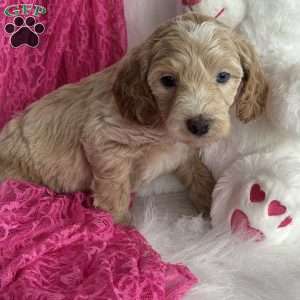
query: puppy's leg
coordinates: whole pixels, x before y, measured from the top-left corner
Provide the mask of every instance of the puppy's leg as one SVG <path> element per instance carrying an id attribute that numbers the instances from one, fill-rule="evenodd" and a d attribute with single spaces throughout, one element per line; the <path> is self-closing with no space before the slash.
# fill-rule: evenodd
<path id="1" fill-rule="evenodd" d="M 130 175 L 131 161 L 123 150 L 119 145 L 111 145 L 101 149 L 93 148 L 93 151 L 87 151 L 88 160 L 92 168 L 92 173 L 93 177 L 91 186 L 94 196 L 94 205 L 111 213 L 115 221 L 119 223 L 129 223 L 130 221 L 129 207 L 130 201 Z"/>
<path id="2" fill-rule="evenodd" d="M 110 174 L 111 178 L 106 178 L 102 177 L 107 175 L 100 171 L 96 171 L 92 183 L 92 188 L 94 195 L 94 206 L 103 209 L 111 213 L 113 217 L 115 222 L 120 223 L 130 223 L 130 215 L 129 211 L 130 197 L 130 187 L 128 178 L 123 177 L 118 174 Z"/>
<path id="3" fill-rule="evenodd" d="M 175 173 L 178 178 L 184 185 L 189 190 L 189 194 L 192 201 L 195 207 L 200 213 L 204 213 L 204 215 L 209 215 L 211 204 L 211 197 L 215 182 L 210 172 L 202 162 L 200 157 L 198 153 L 194 153 L 183 163 L 178 167 Z"/>

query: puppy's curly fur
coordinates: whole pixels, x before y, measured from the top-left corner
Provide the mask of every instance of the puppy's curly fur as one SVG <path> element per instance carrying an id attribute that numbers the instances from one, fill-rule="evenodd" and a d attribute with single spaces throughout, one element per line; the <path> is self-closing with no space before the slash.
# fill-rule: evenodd
<path id="1" fill-rule="evenodd" d="M 267 88 L 266 81 L 253 49 L 247 42 L 213 19 L 191 13 L 169 21 L 161 26 L 143 43 L 132 51 L 121 61 L 102 72 L 91 75 L 77 84 L 66 85 L 44 97 L 29 107 L 26 111 L 9 122 L 0 134 L 0 179 L 11 178 L 30 181 L 47 186 L 59 192 L 68 192 L 90 190 L 94 193 L 95 205 L 111 212 L 117 221 L 122 221 L 127 214 L 130 198 L 130 192 L 149 182 L 161 174 L 174 171 L 190 190 L 192 199 L 199 210 L 209 207 L 213 181 L 209 173 L 196 154 L 201 146 L 226 136 L 230 128 L 230 107 L 235 105 L 238 117 L 245 122 L 257 117 L 263 111 Z M 200 116 L 209 122 L 209 130 L 200 136 L 192 133 L 187 128 L 186 121 Z M 230 80 L 222 84 L 216 82 L 217 73 L 224 71 L 231 74 Z M 163 84 L 162 77 L 173 80 L 170 85 Z"/>

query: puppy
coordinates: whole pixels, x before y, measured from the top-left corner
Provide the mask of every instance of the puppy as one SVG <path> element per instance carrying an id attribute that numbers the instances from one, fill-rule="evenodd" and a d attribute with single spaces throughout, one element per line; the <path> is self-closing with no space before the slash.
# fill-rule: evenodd
<path id="1" fill-rule="evenodd" d="M 9 178 L 29 181 L 46 186 L 58 192 L 69 192 L 93 190 L 95 206 L 111 212 L 116 221 L 125 221 L 128 216 L 130 193 L 164 173 L 174 172 L 190 191 L 191 198 L 198 210 L 208 210 L 210 205 L 210 197 L 214 183 L 210 173 L 201 162 L 198 153 L 201 146 L 215 141 L 227 135 L 230 129 L 230 107 L 235 105 L 238 117 L 246 122 L 256 117 L 263 111 L 267 89 L 267 84 L 253 48 L 244 40 L 214 19 L 190 13 L 169 21 L 161 26 L 142 44 L 128 53 L 121 61 L 102 72 L 91 75 L 77 84 L 68 84 L 47 95 L 29 107 L 26 111 L 9 122 L 0 134 L 0 181 Z"/>

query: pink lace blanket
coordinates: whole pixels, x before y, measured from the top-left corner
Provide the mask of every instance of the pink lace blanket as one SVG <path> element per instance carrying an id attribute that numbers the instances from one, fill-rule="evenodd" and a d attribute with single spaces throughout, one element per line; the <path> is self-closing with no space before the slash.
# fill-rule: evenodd
<path id="1" fill-rule="evenodd" d="M 0 0 L 0 129 L 16 112 L 21 111 L 31 103 L 46 94 L 64 84 L 77 81 L 83 77 L 100 70 L 114 63 L 124 55 L 127 46 L 126 29 L 122 0 L 5 0 Z"/>
<path id="2" fill-rule="evenodd" d="M 0 184 L 0 299 L 35 300 L 39 299 L 68 300 L 101 300 L 115 299 L 134 300 L 166 299 L 171 300 L 180 299 L 197 281 L 187 268 L 181 265 L 175 265 L 164 263 L 156 252 L 149 246 L 145 240 L 135 229 L 118 225 L 114 225 L 109 214 L 90 207 L 91 200 L 88 195 L 81 193 L 66 195 L 56 194 L 43 187 L 23 182 L 7 181 Z"/>

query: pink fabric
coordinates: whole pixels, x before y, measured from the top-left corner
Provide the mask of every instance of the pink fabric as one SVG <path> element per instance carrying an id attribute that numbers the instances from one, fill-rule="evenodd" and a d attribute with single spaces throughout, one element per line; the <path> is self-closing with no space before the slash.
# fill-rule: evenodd
<path id="1" fill-rule="evenodd" d="M 162 299 L 173 300 L 180 299 L 197 280 L 186 267 L 179 265 L 166 264 L 135 229 L 114 225 L 109 214 L 89 207 L 91 202 L 89 196 L 82 193 L 67 195 L 56 194 L 43 187 L 23 182 L 7 181 L 0 184 L 0 290 L 1 300 L 49 299 L 58 300 L 101 300 L 113 299 L 136 300 Z"/>
<path id="2" fill-rule="evenodd" d="M 0 129 L 16 112 L 24 109 L 27 105 L 60 86 L 66 83 L 74 82 L 117 61 L 126 52 L 126 28 L 122 0 L 74 0 L 70 1 L 56 0 L 0 0 L 0 123 Z M 13 33 L 6 32 L 5 25 L 10 24 L 6 31 L 14 29 L 15 16 L 19 16 L 24 23 L 23 28 L 19 27 L 15 28 L 25 30 L 25 37 L 29 41 L 33 31 L 40 32 L 33 37 L 38 39 L 38 45 L 34 48 L 24 44 L 16 48 L 12 48 L 11 41 Z M 36 24 L 43 24 L 39 28 L 26 25 L 26 21 L 29 16 L 34 16 Z M 27 4 L 27 6 L 20 6 L 20 3 Z M 8 17 L 4 12 L 9 13 Z"/>

